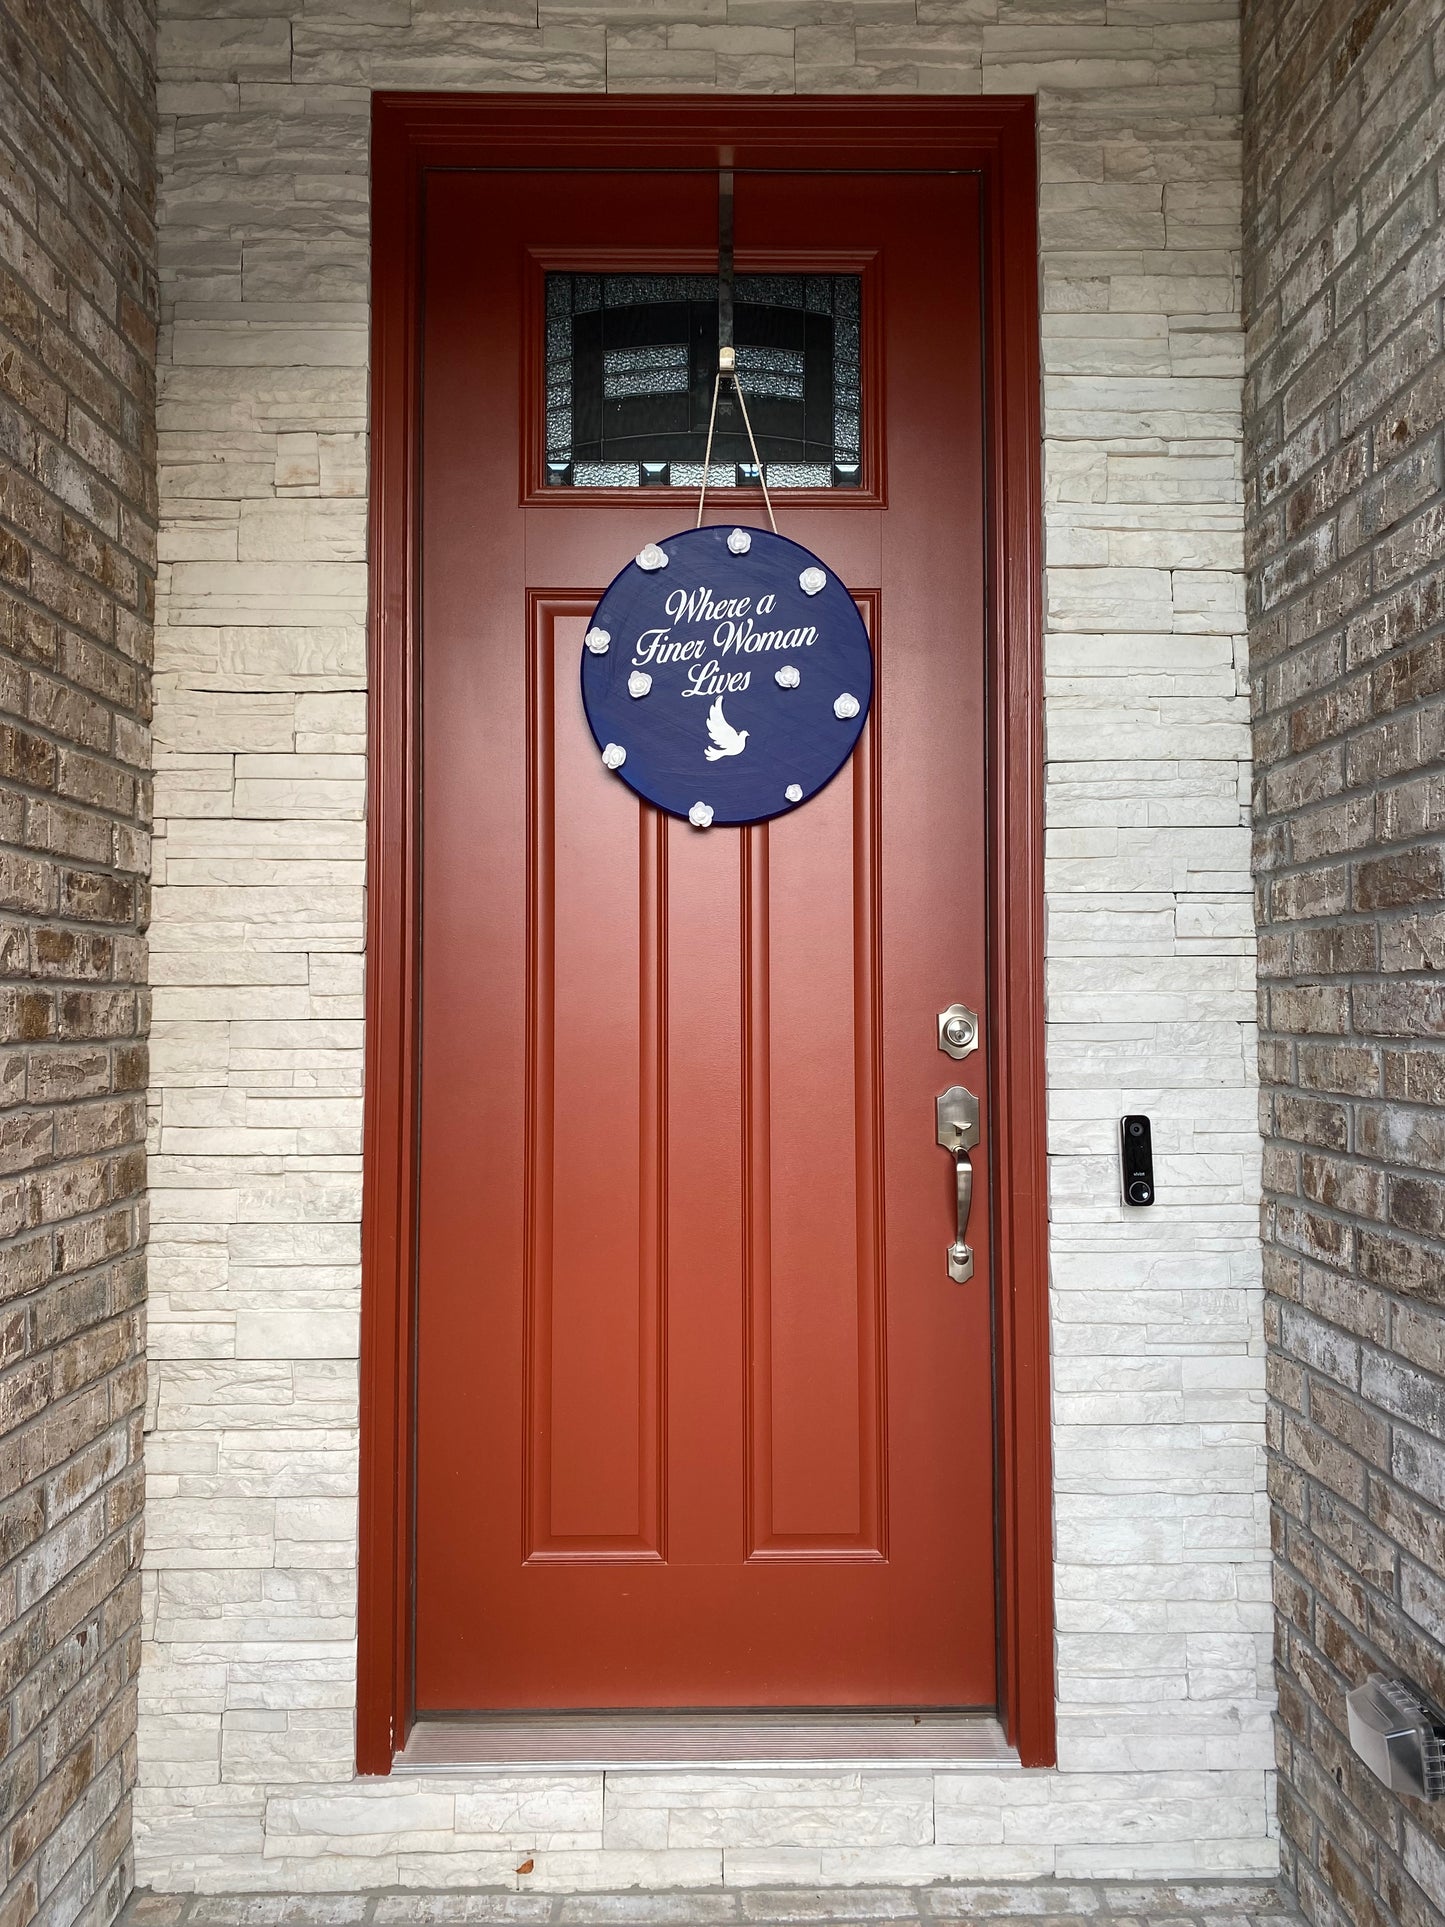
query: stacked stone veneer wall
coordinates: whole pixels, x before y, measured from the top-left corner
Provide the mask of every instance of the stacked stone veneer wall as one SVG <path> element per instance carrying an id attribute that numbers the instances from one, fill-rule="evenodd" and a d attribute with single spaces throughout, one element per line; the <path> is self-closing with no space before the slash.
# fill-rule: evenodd
<path id="1" fill-rule="evenodd" d="M 1445 138 L 1445 12 L 1436 0 L 1307 5 L 1251 0 L 1246 11 L 1249 487 L 1266 1170 L 1265 1251 L 1275 1401 L 1271 1419 L 1278 1558 L 1281 1802 L 1287 1864 L 1312 1919 L 1420 1926 L 1445 1914 L 1445 1829 L 1437 1810 L 1389 1796 L 1347 1748 L 1343 1693 L 1372 1670 L 1403 1671 L 1445 1701 L 1445 794 L 1445 535 L 1440 168 Z"/>
<path id="2" fill-rule="evenodd" d="M 1273 1869 L 1254 984 L 1243 659 L 1237 30 L 1233 0 L 170 0 L 162 31 L 163 301 L 149 1646 L 144 1672 L 140 1876 L 163 1886 L 341 1885 L 496 1881 L 535 1887 Z M 357 1218 L 360 1192 L 369 98 L 371 88 L 780 90 L 1040 93 L 1048 485 L 1050 1077 L 1052 1090 L 1060 1771 L 932 1774 L 552 1774 L 353 1783 Z M 1118 1203 L 1117 1117 L 1126 1108 L 1155 1117 L 1161 1204 L 1126 1221 Z"/>
<path id="3" fill-rule="evenodd" d="M 73 0 L 0 0 L 0 1922 L 108 1925 L 128 1892 L 140 1615 L 141 1427 L 144 1385 L 145 957 L 150 797 L 149 676 L 154 579 L 155 130 L 153 9 L 143 0 L 99 7 Z"/>

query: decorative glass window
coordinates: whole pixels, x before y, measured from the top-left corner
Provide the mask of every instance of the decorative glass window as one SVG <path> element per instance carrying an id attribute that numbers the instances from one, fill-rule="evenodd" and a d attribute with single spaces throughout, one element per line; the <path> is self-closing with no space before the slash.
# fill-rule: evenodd
<path id="1" fill-rule="evenodd" d="M 549 485 L 579 487 L 700 486 L 717 359 L 718 282 L 715 276 L 557 273 L 546 275 L 546 474 Z M 846 274 L 738 275 L 734 289 L 734 329 L 738 373 L 770 489 L 858 487 L 860 480 L 860 276 Z M 709 487 L 744 486 L 758 482 L 743 420 L 729 383 L 719 398 Z"/>

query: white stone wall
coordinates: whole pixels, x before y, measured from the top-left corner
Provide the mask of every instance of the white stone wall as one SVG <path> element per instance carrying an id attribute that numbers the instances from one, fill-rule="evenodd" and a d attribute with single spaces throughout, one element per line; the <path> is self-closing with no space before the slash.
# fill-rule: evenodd
<path id="1" fill-rule="evenodd" d="M 140 1879 L 171 1888 L 503 1883 L 547 1887 L 1274 1870 L 1241 556 L 1235 0 L 165 0 L 148 1649 L 143 1675 Z M 371 88 L 1037 91 L 1041 102 L 1047 437 L 1050 1047 L 1061 1767 L 1056 1773 L 540 1775 L 356 1783 L 352 1774 L 361 1031 L 368 92 Z M 1161 1205 L 1127 1220 L 1117 1205 L 1116 1118 L 1142 1108 L 1154 1117 Z"/>

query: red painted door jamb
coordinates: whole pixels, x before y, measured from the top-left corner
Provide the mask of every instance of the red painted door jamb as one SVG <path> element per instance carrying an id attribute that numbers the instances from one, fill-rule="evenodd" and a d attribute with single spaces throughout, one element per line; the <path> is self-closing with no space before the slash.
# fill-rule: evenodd
<path id="1" fill-rule="evenodd" d="M 910 99 L 376 94 L 373 103 L 373 186 L 367 977 L 363 1237 L 357 1763 L 361 1774 L 387 1774 L 411 1724 L 411 1519 L 416 1100 L 416 623 L 419 217 L 428 168 L 509 165 L 715 167 L 725 147 L 735 167 L 966 169 L 980 174 L 985 238 L 990 675 L 990 955 L 994 1153 L 990 1173 L 995 1228 L 1000 1717 L 1025 1766 L 1050 1766 L 1055 1758 L 1044 1071 L 1040 395 L 1034 100 L 1024 97 Z"/>

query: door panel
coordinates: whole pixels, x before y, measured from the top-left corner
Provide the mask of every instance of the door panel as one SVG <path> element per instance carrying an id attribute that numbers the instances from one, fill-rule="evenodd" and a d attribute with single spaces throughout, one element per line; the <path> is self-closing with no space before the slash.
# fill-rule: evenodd
<path id="1" fill-rule="evenodd" d="M 745 1288 L 750 1315 L 751 1554 L 883 1556 L 882 1252 L 879 1247 L 881 1140 L 876 1063 L 880 1038 L 878 928 L 872 895 L 876 859 L 875 728 L 863 738 L 849 768 L 797 817 L 797 835 L 755 830 L 750 837 L 750 935 L 745 962 L 744 1006 L 748 1027 L 750 1266 Z"/>
<path id="2" fill-rule="evenodd" d="M 738 176 L 739 265 L 868 257 L 877 280 L 883 394 L 864 397 L 885 498 L 778 508 L 781 531 L 816 549 L 857 594 L 877 653 L 875 702 L 855 759 L 811 804 L 764 827 L 701 833 L 646 806 L 602 770 L 581 709 L 577 665 L 585 619 L 605 583 L 645 541 L 690 524 L 696 501 L 522 499 L 535 261 L 705 258 L 716 224 L 716 177 L 452 173 L 430 179 L 425 253 L 422 588 L 423 808 L 415 1694 L 419 1711 L 525 1707 L 991 1705 L 995 1696 L 991 1364 L 985 1186 L 973 1206 L 974 1283 L 949 1283 L 953 1166 L 934 1141 L 934 1095 L 960 1078 L 985 1097 L 980 1058 L 959 1067 L 936 1050 L 935 1012 L 959 998 L 984 1014 L 982 438 L 976 192 L 970 176 Z M 762 505 L 731 493 L 709 518 L 761 522 Z"/>
<path id="3" fill-rule="evenodd" d="M 660 1557 L 660 1196 L 665 1154 L 657 1094 L 662 1042 L 658 979 L 664 862 L 660 818 L 640 815 L 630 794 L 608 778 L 591 748 L 574 699 L 584 621 L 534 598 L 529 729 L 531 764 L 528 877 L 530 954 L 527 1183 L 530 1250 L 526 1280 L 528 1557 Z"/>

